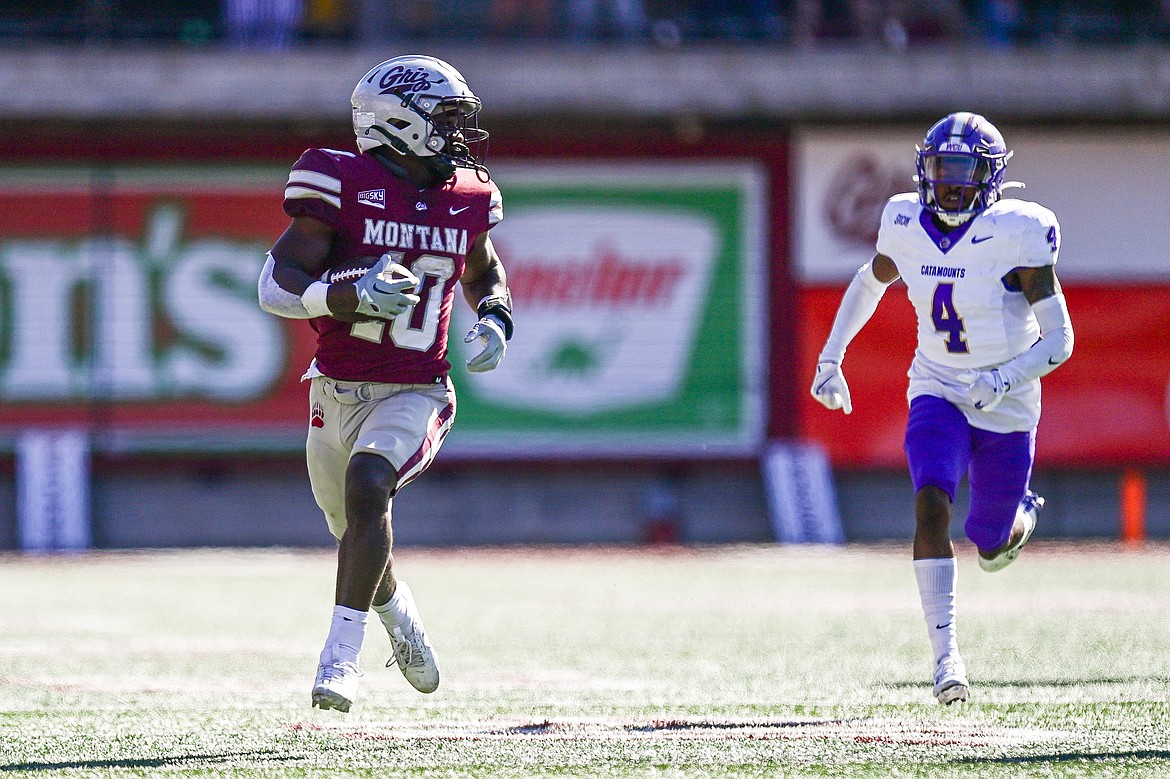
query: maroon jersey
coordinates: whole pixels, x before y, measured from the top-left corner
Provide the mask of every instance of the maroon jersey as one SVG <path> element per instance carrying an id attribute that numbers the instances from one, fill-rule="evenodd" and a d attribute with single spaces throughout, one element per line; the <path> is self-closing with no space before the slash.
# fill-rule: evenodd
<path id="1" fill-rule="evenodd" d="M 441 381 L 448 371 L 447 340 L 456 284 L 464 271 L 467 252 L 479 236 L 503 219 L 501 197 L 494 182 L 482 182 L 473 170 L 458 168 L 455 176 L 438 187 L 420 189 L 395 175 L 373 156 L 326 149 L 307 149 L 293 167 L 285 190 L 284 211 L 291 217 L 312 217 L 331 227 L 336 234 L 327 263 L 332 268 L 345 267 L 357 258 L 401 252 L 400 262 L 421 279 L 420 302 L 392 321 L 376 320 L 350 325 L 325 316 L 310 320 L 318 335 L 316 366 L 326 376 L 341 380 L 398 383 L 433 383 Z"/>

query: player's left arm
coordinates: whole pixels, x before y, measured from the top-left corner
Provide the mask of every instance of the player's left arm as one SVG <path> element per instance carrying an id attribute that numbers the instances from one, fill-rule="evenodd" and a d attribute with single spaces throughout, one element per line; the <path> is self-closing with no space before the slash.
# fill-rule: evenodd
<path id="1" fill-rule="evenodd" d="M 1040 328 L 1042 337 L 1028 350 L 1003 366 L 1020 382 L 1045 375 L 1070 358 L 1073 351 L 1074 337 L 1071 319 L 1063 293 L 1052 264 L 1038 267 L 1020 268 L 1016 270 L 1020 288 L 1031 306 Z"/>
<path id="2" fill-rule="evenodd" d="M 467 255 L 465 269 L 461 281 L 464 295 L 468 303 L 480 318 L 464 338 L 466 344 L 479 339 L 483 344 L 483 350 L 467 362 L 467 369 L 472 372 L 485 372 L 497 367 L 505 355 L 507 342 L 513 334 L 512 304 L 505 269 L 488 234 L 485 230 L 476 240 Z"/>
<path id="3" fill-rule="evenodd" d="M 968 396 L 977 409 L 992 410 L 1013 386 L 1044 376 L 1069 359 L 1073 353 L 1074 337 L 1070 315 L 1053 264 L 1036 267 L 1021 267 L 1012 272 L 1015 281 L 1030 304 L 1041 331 L 1041 337 L 1026 351 L 992 370 L 979 372 L 968 391 Z"/>

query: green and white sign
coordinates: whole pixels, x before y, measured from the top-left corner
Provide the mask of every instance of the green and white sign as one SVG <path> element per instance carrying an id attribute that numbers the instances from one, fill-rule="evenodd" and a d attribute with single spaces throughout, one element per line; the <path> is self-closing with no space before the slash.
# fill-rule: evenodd
<path id="1" fill-rule="evenodd" d="M 749 164 L 703 165 L 686 164 L 517 166 L 500 164 L 491 168 L 504 197 L 505 219 L 491 234 L 506 267 L 513 294 L 517 329 L 502 366 L 494 372 L 474 376 L 460 372 L 469 350 L 458 336 L 473 323 L 470 310 L 458 305 L 450 350 L 460 400 L 456 424 L 444 448 L 444 456 L 484 455 L 713 456 L 758 453 L 763 437 L 767 276 L 763 257 L 766 228 L 763 173 Z"/>

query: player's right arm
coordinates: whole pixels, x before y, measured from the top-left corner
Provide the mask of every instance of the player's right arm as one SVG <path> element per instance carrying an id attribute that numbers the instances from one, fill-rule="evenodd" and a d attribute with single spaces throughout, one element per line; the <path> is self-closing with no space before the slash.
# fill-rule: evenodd
<path id="1" fill-rule="evenodd" d="M 258 292 L 261 308 L 270 313 L 287 318 L 304 319 L 330 315 L 334 312 L 351 313 L 356 306 L 356 295 L 351 285 L 331 285 L 319 280 L 326 267 L 334 233 L 331 227 L 311 217 L 299 216 L 294 218 L 269 252 L 259 281 Z"/>
<path id="2" fill-rule="evenodd" d="M 264 310 L 284 318 L 303 319 L 330 316 L 347 321 L 373 317 L 390 319 L 420 301 L 412 290 L 419 280 L 406 269 L 392 264 L 392 258 L 387 254 L 362 277 L 353 282 L 330 284 L 320 278 L 329 265 L 333 244 L 342 227 L 342 195 L 346 177 L 340 161 L 353 156 L 322 149 L 307 149 L 292 167 L 284 194 L 284 210 L 292 221 L 269 252 L 258 285 L 259 302 Z M 390 271 L 386 277 L 379 278 L 383 271 Z"/>
<path id="3" fill-rule="evenodd" d="M 363 277 L 352 283 L 327 283 L 319 279 L 327 268 L 334 232 L 332 228 L 312 217 L 300 216 L 294 218 L 268 254 L 258 287 L 260 305 L 266 311 L 286 318 L 301 319 L 330 316 L 349 321 L 367 317 L 392 318 L 419 300 L 413 291 L 419 280 L 406 269 L 393 263 L 389 254 L 385 255 Z M 391 266 L 399 277 L 394 279 L 379 279 L 379 274 Z"/>
<path id="4" fill-rule="evenodd" d="M 810 391 L 815 399 L 830 410 L 843 409 L 846 414 L 851 413 L 852 408 L 849 390 L 841 367 L 847 346 L 873 315 L 889 284 L 899 277 L 896 265 L 891 258 L 879 252 L 874 258 L 859 269 L 848 286 L 837 311 L 830 333 L 818 358 L 816 372 Z"/>

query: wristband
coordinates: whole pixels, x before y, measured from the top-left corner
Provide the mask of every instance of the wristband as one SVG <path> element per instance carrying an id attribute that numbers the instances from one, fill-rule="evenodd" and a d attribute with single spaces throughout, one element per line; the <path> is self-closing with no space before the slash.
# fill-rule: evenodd
<path id="1" fill-rule="evenodd" d="M 331 312 L 327 303 L 327 295 L 330 284 L 320 281 L 315 281 L 301 294 L 301 299 L 306 311 L 313 317 L 330 316 Z"/>
<path id="2" fill-rule="evenodd" d="M 483 298 L 477 306 L 477 314 L 480 319 L 490 314 L 498 319 L 503 326 L 505 341 L 511 340 L 514 328 L 511 312 L 510 301 L 510 294 L 506 293 L 505 295 L 491 295 Z"/>

